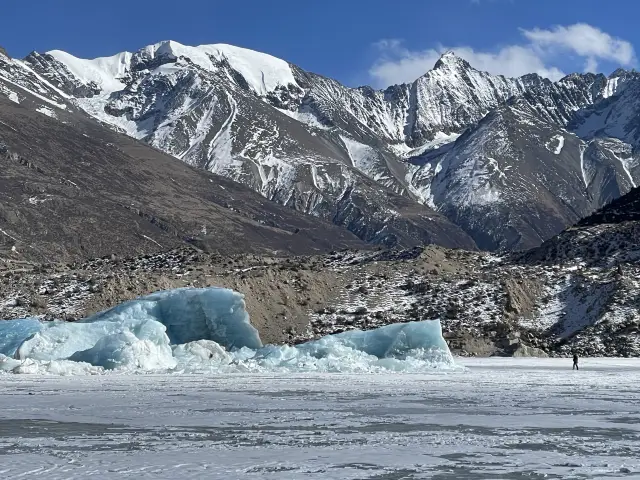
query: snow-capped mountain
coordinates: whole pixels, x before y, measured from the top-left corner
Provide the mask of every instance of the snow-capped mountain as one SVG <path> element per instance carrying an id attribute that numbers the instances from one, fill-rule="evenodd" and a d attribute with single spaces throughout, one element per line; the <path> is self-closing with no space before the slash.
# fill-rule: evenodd
<path id="1" fill-rule="evenodd" d="M 57 95 L 60 112 L 49 112 L 63 119 L 65 110 L 80 109 L 102 122 L 139 139 L 144 140 L 186 162 L 245 184 L 272 200 L 344 226 L 365 240 L 388 245 L 407 245 L 430 242 L 474 249 L 474 241 L 444 217 L 403 195 L 406 188 L 393 182 L 391 167 L 384 165 L 379 174 L 366 175 L 352 165 L 377 161 L 378 153 L 370 147 L 299 121 L 271 106 L 264 98 L 282 93 L 283 88 L 296 92 L 294 69 L 284 62 L 269 56 L 226 45 L 190 48 L 169 41 L 143 49 L 133 55 L 128 53 L 91 61 L 75 59 L 61 52 L 41 55 L 34 53 L 23 61 L 8 61 L 8 67 L 0 68 L 0 76 L 8 80 L 10 94 L 19 101 L 25 87 L 31 93 L 40 91 L 35 81 L 41 82 Z M 388 156 L 395 169 L 406 169 L 392 154 Z M 389 177 L 388 188 L 381 186 L 382 176 Z"/>
<path id="2" fill-rule="evenodd" d="M 64 111 L 79 109 L 100 121 L 160 149 L 188 163 L 245 184 L 270 199 L 346 227 L 365 240 L 389 245 L 427 242 L 466 247 L 474 245 L 443 217 L 463 228 L 482 249 L 523 248 L 536 245 L 640 182 L 634 121 L 638 116 L 640 75 L 619 70 L 608 78 L 601 75 L 570 75 L 555 84 L 534 74 L 514 79 L 482 73 L 448 51 L 432 69 L 413 83 L 376 91 L 368 87 L 351 88 L 268 55 L 228 45 L 186 46 L 169 41 L 106 58 L 83 60 L 63 52 L 33 53 L 22 61 L 0 58 L 0 92 L 19 102 L 25 88 L 43 102 L 40 110 L 64 120 Z"/>
<path id="3" fill-rule="evenodd" d="M 607 78 L 602 75 L 572 75 L 554 84 L 547 81 L 532 84 L 524 94 L 515 96 L 493 110 L 452 144 L 412 159 L 420 167 L 412 179 L 413 186 L 430 196 L 430 203 L 472 235 L 482 249 L 532 247 L 633 188 L 640 179 L 640 159 L 635 152 L 637 144 L 634 121 L 640 112 L 636 101 L 640 75 L 616 72 L 621 75 Z"/>

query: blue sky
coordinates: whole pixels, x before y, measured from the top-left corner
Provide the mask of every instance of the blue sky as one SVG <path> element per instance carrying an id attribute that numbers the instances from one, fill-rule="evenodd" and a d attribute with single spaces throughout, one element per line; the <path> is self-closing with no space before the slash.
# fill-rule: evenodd
<path id="1" fill-rule="evenodd" d="M 637 67 L 634 45 L 640 45 L 640 31 L 637 26 L 640 3 L 635 0 L 467 0 L 326 0 L 319 1 L 281 0 L 264 1 L 200 0 L 111 0 L 104 2 L 81 0 L 5 0 L 2 7 L 2 32 L 0 43 L 13 57 L 23 57 L 31 51 L 63 50 L 80 57 L 105 56 L 126 50 L 133 51 L 146 45 L 170 38 L 184 44 L 227 43 L 266 52 L 350 85 L 371 84 L 379 87 L 415 78 L 432 66 L 441 51 L 452 49 L 479 68 L 508 75 L 535 71 L 553 78 L 573 71 L 596 70 L 608 73 L 618 66 Z"/>

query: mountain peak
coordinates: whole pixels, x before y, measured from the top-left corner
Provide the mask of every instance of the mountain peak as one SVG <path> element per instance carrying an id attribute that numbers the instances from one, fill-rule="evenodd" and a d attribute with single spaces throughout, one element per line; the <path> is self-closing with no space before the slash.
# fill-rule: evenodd
<path id="1" fill-rule="evenodd" d="M 471 65 L 467 61 L 460 57 L 455 54 L 452 50 L 449 50 L 444 53 L 441 56 L 434 66 L 434 70 L 442 68 L 470 69 Z"/>
<path id="2" fill-rule="evenodd" d="M 618 77 L 621 77 L 627 74 L 628 73 L 627 70 L 626 70 L 622 68 L 618 68 L 607 77 L 610 79 Z"/>
<path id="3" fill-rule="evenodd" d="M 179 43 L 172 40 L 165 40 L 155 44 L 149 45 L 142 48 L 135 53 L 143 57 L 154 58 L 158 56 L 175 56 L 174 52 L 185 48 L 185 46 Z"/>
<path id="4" fill-rule="evenodd" d="M 3 56 L 10 59 L 11 58 L 5 49 L 1 46 L 0 47 L 0 56 Z"/>

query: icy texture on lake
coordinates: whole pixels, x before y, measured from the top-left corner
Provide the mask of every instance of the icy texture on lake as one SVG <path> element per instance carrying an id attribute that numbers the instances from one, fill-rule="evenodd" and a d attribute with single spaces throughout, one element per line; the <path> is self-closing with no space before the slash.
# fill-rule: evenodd
<path id="1" fill-rule="evenodd" d="M 242 295 L 229 289 L 207 288 L 203 289 L 179 289 L 160 292 L 128 302 L 78 322 L 42 322 L 32 318 L 0 322 L 0 371 L 17 373 L 96 374 L 108 371 L 141 372 L 231 373 L 238 372 L 366 372 L 389 371 L 419 372 L 436 367 L 453 367 L 454 363 L 437 320 L 392 325 L 369 331 L 353 331 L 329 336 L 293 347 L 289 346 L 262 345 L 258 332 L 250 323 Z"/>
<path id="2" fill-rule="evenodd" d="M 447 479 L 546 480 L 640 479 L 640 361 L 636 359 L 581 359 L 581 370 L 571 371 L 571 359 L 494 358 L 458 360 L 468 368 L 453 372 L 437 369 L 410 375 L 383 373 L 374 375 L 317 373 L 283 374 L 154 375 L 62 376 L 0 376 L 0 477 L 10 480 L 89 480 L 93 479 L 152 480 L 404 480 Z"/>

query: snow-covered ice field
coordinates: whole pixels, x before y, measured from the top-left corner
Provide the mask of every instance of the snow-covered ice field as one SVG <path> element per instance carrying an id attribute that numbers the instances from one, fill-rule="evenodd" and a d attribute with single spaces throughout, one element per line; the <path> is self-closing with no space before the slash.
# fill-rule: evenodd
<path id="1" fill-rule="evenodd" d="M 355 479 L 489 478 L 493 479 L 584 478 L 640 478 L 640 360 L 584 359 L 580 372 L 571 371 L 571 360 L 505 359 L 456 360 L 468 369 L 426 374 L 326 374 L 140 375 L 60 376 L 0 375 L 0 478 L 96 478 Z"/>

